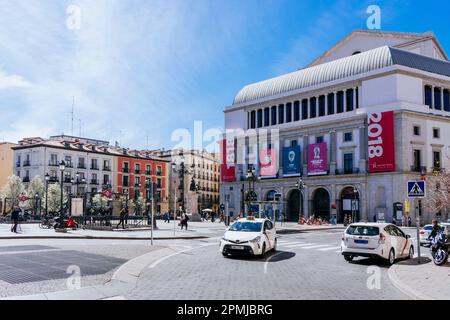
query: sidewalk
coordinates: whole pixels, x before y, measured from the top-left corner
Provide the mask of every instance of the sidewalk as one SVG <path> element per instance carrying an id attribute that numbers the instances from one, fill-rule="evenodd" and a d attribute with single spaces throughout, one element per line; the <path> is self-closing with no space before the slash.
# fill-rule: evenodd
<path id="1" fill-rule="evenodd" d="M 401 261 L 390 268 L 388 274 L 391 281 L 398 289 L 412 298 L 418 300 L 446 300 L 450 299 L 450 262 L 443 266 L 436 266 L 428 257 L 422 257 L 421 264 L 418 264 L 417 258 L 411 260 Z"/>

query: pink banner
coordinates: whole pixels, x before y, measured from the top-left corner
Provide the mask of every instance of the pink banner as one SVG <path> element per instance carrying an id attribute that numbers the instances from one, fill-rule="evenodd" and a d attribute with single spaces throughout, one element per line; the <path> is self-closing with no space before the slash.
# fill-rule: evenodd
<path id="1" fill-rule="evenodd" d="M 221 182 L 233 182 L 236 180 L 235 173 L 235 158 L 234 154 L 235 152 L 234 139 L 224 139 L 221 143 L 221 155 L 222 155 L 220 168 L 221 178 Z"/>
<path id="2" fill-rule="evenodd" d="M 261 177 L 276 177 L 276 176 L 278 172 L 277 153 L 275 149 L 270 149 L 272 150 L 261 150 L 260 153 L 260 169 Z"/>
<path id="3" fill-rule="evenodd" d="M 308 175 L 320 175 L 327 174 L 328 172 L 327 143 L 319 143 L 317 144 L 312 144 L 308 145 Z"/>
<path id="4" fill-rule="evenodd" d="M 396 170 L 395 155 L 394 130 L 394 114 L 392 110 L 387 112 L 368 114 L 368 146 L 369 168 L 369 172 L 388 172 Z"/>

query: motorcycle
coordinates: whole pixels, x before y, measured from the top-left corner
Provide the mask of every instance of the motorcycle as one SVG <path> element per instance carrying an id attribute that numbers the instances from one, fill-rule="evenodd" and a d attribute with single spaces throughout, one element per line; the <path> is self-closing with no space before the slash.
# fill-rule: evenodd
<path id="1" fill-rule="evenodd" d="M 448 238 L 446 234 L 445 234 L 443 230 L 440 230 L 435 237 L 431 239 L 431 254 L 435 265 L 440 266 L 446 263 L 448 259 L 449 255 L 449 247 Z"/>

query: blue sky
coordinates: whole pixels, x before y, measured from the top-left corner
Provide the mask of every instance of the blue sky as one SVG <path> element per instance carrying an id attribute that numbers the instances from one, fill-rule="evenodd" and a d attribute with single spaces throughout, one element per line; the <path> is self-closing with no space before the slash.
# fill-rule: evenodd
<path id="1" fill-rule="evenodd" d="M 74 134 L 79 135 L 81 119 L 81 135 L 115 141 L 132 148 L 147 148 L 147 142 L 150 148 L 172 148 L 171 134 L 175 129 L 185 128 L 192 131 L 195 121 L 203 121 L 203 130 L 223 127 L 223 109 L 231 104 L 234 96 L 244 85 L 301 68 L 353 30 L 366 28 L 367 7 L 374 4 L 380 6 L 382 13 L 382 30 L 421 32 L 433 30 L 446 51 L 450 54 L 450 36 L 448 20 L 449 2 L 399 1 L 349 1 L 249 0 L 59 0 L 0 0 L 0 111 L 1 115 L 0 140 L 15 142 L 24 136 L 47 136 L 55 134 L 71 134 L 71 98 L 75 96 Z M 80 28 L 75 30 L 67 27 L 67 20 L 72 14 L 66 11 L 72 4 L 80 8 Z"/>

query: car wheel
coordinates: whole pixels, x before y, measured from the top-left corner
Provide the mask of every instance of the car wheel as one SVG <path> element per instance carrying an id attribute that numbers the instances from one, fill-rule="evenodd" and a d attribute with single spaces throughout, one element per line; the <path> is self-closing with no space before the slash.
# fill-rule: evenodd
<path id="1" fill-rule="evenodd" d="M 414 248 L 412 245 L 409 250 L 409 253 L 407 259 L 413 259 L 414 257 Z"/>
<path id="2" fill-rule="evenodd" d="M 389 253 L 388 259 L 388 263 L 389 265 L 393 265 L 395 262 L 395 253 L 394 249 L 391 249 Z"/>
<path id="3" fill-rule="evenodd" d="M 352 261 L 354 257 L 350 255 L 344 255 L 344 257 L 345 261 L 350 262 Z"/>
<path id="4" fill-rule="evenodd" d="M 227 258 L 228 256 L 228 254 L 226 253 L 222 253 L 223 257 Z"/>
<path id="5" fill-rule="evenodd" d="M 264 241 L 262 248 L 262 252 L 260 256 L 261 256 L 262 259 L 265 255 L 266 251 L 266 245 Z"/>

